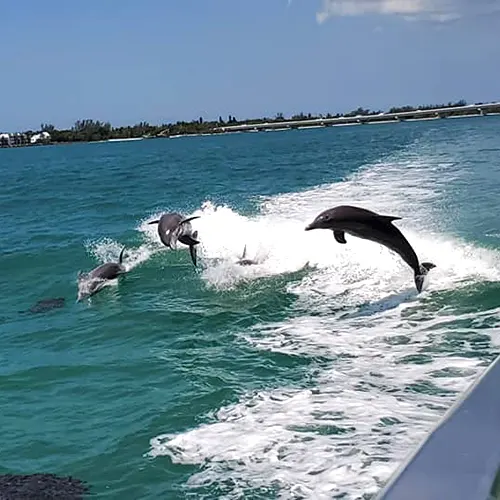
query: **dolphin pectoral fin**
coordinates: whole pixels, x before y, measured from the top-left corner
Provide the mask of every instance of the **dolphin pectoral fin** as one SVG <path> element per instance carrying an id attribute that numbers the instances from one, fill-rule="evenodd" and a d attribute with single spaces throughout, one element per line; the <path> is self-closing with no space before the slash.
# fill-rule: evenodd
<path id="1" fill-rule="evenodd" d="M 335 230 L 332 232 L 334 233 L 334 237 L 337 242 L 341 244 L 346 244 L 345 235 L 345 231 Z"/>
<path id="2" fill-rule="evenodd" d="M 148 225 L 157 224 L 159 223 L 159 220 L 152 220 L 154 221 L 150 221 L 149 220 Z"/>
<path id="3" fill-rule="evenodd" d="M 191 259 L 195 267 L 197 267 L 197 253 L 196 246 L 194 245 L 190 245 L 189 248 Z"/>
<path id="4" fill-rule="evenodd" d="M 194 216 L 186 218 L 179 222 L 179 226 L 185 223 L 192 221 L 192 220 L 200 218 L 202 216 Z"/>

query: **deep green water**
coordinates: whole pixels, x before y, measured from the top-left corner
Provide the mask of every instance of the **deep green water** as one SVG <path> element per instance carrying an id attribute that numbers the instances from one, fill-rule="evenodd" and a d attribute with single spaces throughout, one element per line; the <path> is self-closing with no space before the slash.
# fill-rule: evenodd
<path id="1" fill-rule="evenodd" d="M 403 459 L 499 351 L 500 275 L 500 117 L 490 117 L 279 132 L 0 150 L 0 322 L 1 472 L 51 472 L 86 479 L 98 498 L 136 499 L 219 498 L 366 498 L 375 493 Z M 435 263 L 426 292 L 416 296 L 411 272 L 399 258 L 375 244 L 349 237 L 346 245 L 337 244 L 330 233 L 303 229 L 321 210 L 343 203 L 358 204 L 379 212 L 404 217 L 397 222 L 421 258 Z M 163 248 L 148 221 L 164 210 L 203 216 L 192 223 L 201 238 L 200 269 L 194 270 L 185 247 L 173 253 Z M 126 244 L 129 274 L 88 301 L 76 304 L 77 274 L 115 257 Z M 42 298 L 66 297 L 66 307 L 41 314 L 20 314 Z M 249 256 L 262 259 L 259 266 L 241 267 L 234 264 L 246 243 Z"/>

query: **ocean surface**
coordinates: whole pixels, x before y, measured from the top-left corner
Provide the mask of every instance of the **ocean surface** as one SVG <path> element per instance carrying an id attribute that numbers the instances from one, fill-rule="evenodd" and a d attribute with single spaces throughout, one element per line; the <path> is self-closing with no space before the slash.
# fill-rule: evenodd
<path id="1" fill-rule="evenodd" d="M 369 499 L 500 350 L 500 117 L 456 119 L 111 143 L 80 144 L 0 150 L 0 425 L 1 473 L 48 472 L 85 479 L 99 499 Z M 400 258 L 379 245 L 346 235 L 347 245 L 338 245 L 330 231 L 303 231 L 322 210 L 347 203 L 403 218 L 395 222 L 413 245 L 420 259 L 435 263 L 424 292 L 417 296 L 412 272 Z M 151 220 L 166 210 L 202 216 L 191 223 L 199 233 L 199 269 L 193 268 L 186 246 L 172 252 L 161 245 Z M 117 257 L 123 245 L 128 274 L 87 301 L 77 303 L 77 274 Z M 37 314 L 23 313 L 41 299 L 64 296 L 66 306 Z M 246 244 L 248 257 L 260 260 L 258 266 L 236 266 Z"/>

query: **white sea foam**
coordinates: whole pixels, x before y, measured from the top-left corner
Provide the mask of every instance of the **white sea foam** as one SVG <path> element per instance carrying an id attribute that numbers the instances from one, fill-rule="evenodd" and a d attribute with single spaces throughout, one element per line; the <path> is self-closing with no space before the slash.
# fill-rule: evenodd
<path id="1" fill-rule="evenodd" d="M 97 260 L 99 264 L 110 262 L 118 262 L 119 255 L 124 245 L 118 242 L 108 238 L 102 238 L 95 241 L 90 241 L 86 243 L 86 247 L 89 253 Z M 125 251 L 123 257 L 123 264 L 126 270 L 129 271 L 146 261 L 162 247 L 157 247 L 147 242 L 136 248 L 125 246 Z"/>
<path id="2" fill-rule="evenodd" d="M 201 465 L 188 482 L 193 488 L 231 480 L 232 487 L 221 492 L 220 498 L 244 498 L 245 487 L 278 487 L 281 498 L 327 498 L 344 493 L 347 500 L 375 491 L 480 370 L 478 358 L 460 354 L 475 348 L 470 342 L 480 324 L 482 334 L 489 334 L 493 343 L 498 343 L 499 308 L 471 314 L 455 310 L 454 302 L 435 305 L 428 299 L 433 292 L 445 293 L 474 283 L 500 279 L 500 257 L 498 252 L 480 248 L 441 231 L 438 205 L 451 180 L 461 175 L 450 157 L 446 162 L 429 157 L 415 159 L 411 150 L 402 158 L 371 166 L 342 182 L 263 200 L 261 214 L 246 218 L 228 207 L 217 207 L 207 202 L 198 212 L 203 216 L 192 223 L 202 242 L 199 252 L 204 267 L 202 278 L 208 287 L 229 288 L 245 280 L 297 271 L 308 263 L 312 266 L 302 278 L 291 281 L 288 290 L 296 296 L 296 314 L 278 323 L 261 324 L 240 333 L 239 339 L 259 350 L 269 350 L 296 356 L 320 356 L 325 360 L 312 376 L 311 388 L 279 387 L 242 395 L 238 403 L 221 408 L 208 423 L 179 434 L 157 436 L 151 440 L 150 456 L 168 455 L 176 463 Z M 347 245 L 339 245 L 328 231 L 304 232 L 304 226 L 323 210 L 342 203 L 357 204 L 384 214 L 403 216 L 403 220 L 395 222 L 414 247 L 421 261 L 429 260 L 438 266 L 429 273 L 427 291 L 417 296 L 411 271 L 398 256 L 373 243 L 347 236 Z M 235 264 L 246 244 L 248 257 L 260 259 L 260 265 L 243 267 Z M 461 336 L 458 347 L 448 341 L 451 334 Z"/>

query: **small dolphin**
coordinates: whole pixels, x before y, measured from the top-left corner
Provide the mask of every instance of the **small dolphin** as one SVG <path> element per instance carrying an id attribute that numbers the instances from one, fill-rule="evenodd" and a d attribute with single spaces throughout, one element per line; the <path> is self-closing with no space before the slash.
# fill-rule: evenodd
<path id="1" fill-rule="evenodd" d="M 103 288 L 107 281 L 115 279 L 126 272 L 126 270 L 122 263 L 125 247 L 123 247 L 120 253 L 118 263 L 112 262 L 103 264 L 95 268 L 88 273 L 79 272 L 78 275 L 79 286 L 77 302 L 84 298 L 95 294 Z"/>
<path id="2" fill-rule="evenodd" d="M 400 220 L 402 217 L 381 215 L 366 209 L 345 205 L 326 210 L 318 215 L 313 222 L 306 227 L 306 231 L 317 229 L 332 229 L 336 242 L 346 245 L 345 233 L 364 239 L 370 240 L 385 246 L 399 255 L 414 270 L 414 280 L 418 293 L 422 291 L 424 280 L 429 270 L 436 267 L 433 263 L 427 262 L 420 263 L 414 250 L 398 228 L 391 223 L 395 220 Z"/>
<path id="3" fill-rule="evenodd" d="M 236 263 L 237 264 L 243 266 L 253 265 L 257 265 L 258 263 L 258 261 L 251 259 L 247 259 L 246 256 L 246 246 L 245 244 L 242 256 Z"/>
<path id="4" fill-rule="evenodd" d="M 23 311 L 20 311 L 20 313 L 26 313 L 28 312 L 32 314 L 41 313 L 46 312 L 52 309 L 64 307 L 65 302 L 65 298 L 58 297 L 60 298 L 56 298 L 42 299 L 37 302 L 27 310 Z"/>
<path id="5" fill-rule="evenodd" d="M 200 217 L 201 216 L 194 216 L 186 218 L 177 213 L 166 213 L 161 216 L 159 220 L 150 221 L 148 224 L 158 224 L 158 234 L 163 244 L 173 250 L 177 248 L 177 240 L 189 247 L 190 255 L 195 268 L 197 264 L 197 257 L 196 246 L 200 243 L 197 239 L 198 235 L 197 231 L 192 231 L 191 221 Z"/>

